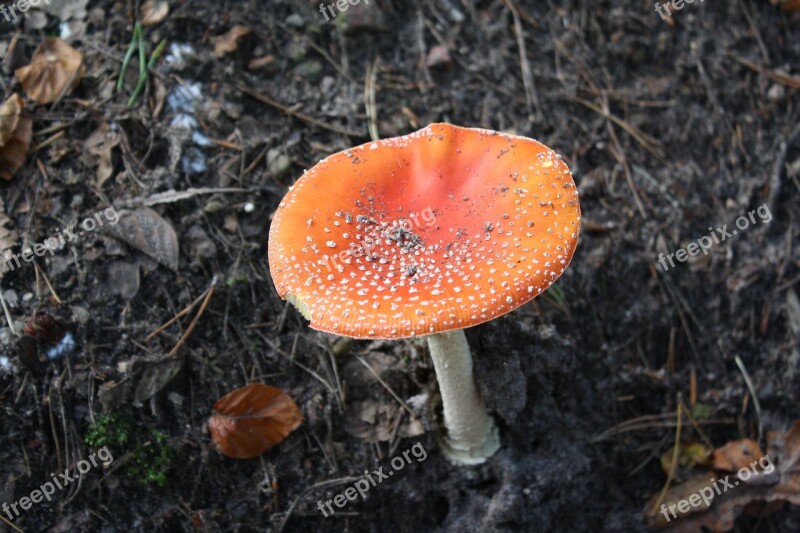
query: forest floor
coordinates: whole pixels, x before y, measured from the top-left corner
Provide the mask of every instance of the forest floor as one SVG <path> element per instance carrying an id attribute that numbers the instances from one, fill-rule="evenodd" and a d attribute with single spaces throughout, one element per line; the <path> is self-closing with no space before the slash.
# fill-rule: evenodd
<path id="1" fill-rule="evenodd" d="M 333 16 L 313 2 L 169 0 L 169 12 L 142 31 L 147 56 L 166 42 L 138 99 L 127 105 L 140 77 L 139 53 L 134 53 L 120 92 L 115 88 L 134 30 L 135 2 L 52 0 L 53 14 L 32 9 L 12 22 L 0 17 L 2 101 L 17 92 L 34 124 L 31 150 L 13 180 L 0 182 L 0 244 L 17 253 L 113 206 L 126 223 L 128 239 L 100 227 L 57 251 L 2 273 L 2 292 L 8 311 L 0 335 L 0 503 L 19 501 L 106 442 L 114 458 L 12 519 L 0 512 L 0 533 L 16 531 L 649 531 L 653 498 L 709 469 L 707 452 L 747 438 L 786 457 L 792 447 L 779 439 L 800 416 L 800 223 L 800 12 L 782 10 L 766 0 L 686 3 L 664 20 L 647 1 L 365 1 Z M 550 290 L 516 311 L 468 331 L 480 389 L 501 430 L 502 449 L 482 466 L 454 467 L 437 451 L 441 424 L 434 370 L 423 340 L 351 341 L 315 332 L 275 291 L 266 258 L 270 219 L 291 184 L 322 157 L 371 140 L 406 134 L 435 121 L 492 129 L 535 138 L 561 154 L 575 176 L 583 218 L 580 241 L 570 267 Z M 218 398 L 252 381 L 282 388 L 298 404 L 306 421 L 280 444 L 255 460 L 232 460 L 216 451 L 205 425 Z M 670 521 L 674 530 L 729 529 L 735 520 L 737 531 L 800 531 L 800 502 L 800 480 L 795 493 L 739 485 L 708 510 Z M 34 104 L 15 78 L 45 36 L 60 36 L 84 56 L 80 80 L 52 104 Z M 414 447 L 425 451 L 397 474 L 327 518 L 317 509 L 360 477 Z M 744 215 L 746 228 L 667 270 L 658 259 L 735 225 Z M 35 312 L 38 323 L 72 336 L 75 346 L 47 357 L 53 338 L 17 339 Z M 193 303 L 191 309 L 162 332 L 149 335 Z M 416 406 L 413 419 L 393 396 Z"/>

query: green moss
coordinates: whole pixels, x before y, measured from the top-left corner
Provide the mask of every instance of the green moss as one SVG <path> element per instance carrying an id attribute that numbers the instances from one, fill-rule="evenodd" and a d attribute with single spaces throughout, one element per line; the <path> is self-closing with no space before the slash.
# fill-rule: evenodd
<path id="1" fill-rule="evenodd" d="M 128 417 L 119 413 L 115 413 L 110 415 L 101 415 L 97 417 L 97 421 L 88 428 L 85 438 L 85 442 L 92 447 L 99 448 L 106 446 L 112 448 L 123 449 L 127 447 L 130 441 L 133 428 L 133 421 Z"/>
<path id="2" fill-rule="evenodd" d="M 231 277 L 226 280 L 226 286 L 231 287 L 238 282 L 241 283 L 248 283 L 249 279 L 247 275 L 246 274 L 242 274 L 236 277 Z"/>
<path id="3" fill-rule="evenodd" d="M 90 425 L 84 438 L 85 442 L 93 448 L 101 448 L 106 445 L 117 458 L 130 454 L 125 467 L 125 474 L 143 484 L 154 484 L 163 487 L 167 480 L 167 475 L 172 463 L 172 451 L 169 446 L 167 436 L 162 432 L 138 425 L 128 416 L 118 413 L 98 416 L 96 422 Z"/>

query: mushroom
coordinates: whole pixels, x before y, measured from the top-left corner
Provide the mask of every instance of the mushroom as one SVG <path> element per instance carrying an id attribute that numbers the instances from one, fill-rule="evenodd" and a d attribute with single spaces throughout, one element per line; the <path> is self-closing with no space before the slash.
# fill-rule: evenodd
<path id="1" fill-rule="evenodd" d="M 408 135 L 369 143 L 328 156 L 303 175 L 286 194 L 274 215 L 269 234 L 268 254 L 271 274 L 279 296 L 294 304 L 315 330 L 357 338 L 392 339 L 426 335 L 440 389 L 446 430 L 442 445 L 444 455 L 457 464 L 480 464 L 496 452 L 500 445 L 497 429 L 474 382 L 470 350 L 463 330 L 514 310 L 541 293 L 562 274 L 572 257 L 578 239 L 580 216 L 577 191 L 568 167 L 554 151 L 531 139 L 480 129 L 461 128 L 448 124 L 434 124 Z"/>

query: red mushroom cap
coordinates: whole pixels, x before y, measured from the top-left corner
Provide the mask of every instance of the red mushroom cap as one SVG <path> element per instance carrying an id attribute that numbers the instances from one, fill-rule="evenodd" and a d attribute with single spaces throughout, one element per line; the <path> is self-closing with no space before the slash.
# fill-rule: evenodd
<path id="1" fill-rule="evenodd" d="M 507 313 L 534 298 L 558 278 L 570 262 L 577 243 L 580 224 L 578 194 L 568 167 L 555 152 L 535 140 L 481 129 L 460 128 L 449 124 L 434 124 L 408 135 L 369 143 L 328 156 L 303 175 L 285 196 L 273 217 L 268 248 L 270 269 L 278 294 L 296 305 L 314 329 L 357 338 L 400 338 L 467 328 Z"/>

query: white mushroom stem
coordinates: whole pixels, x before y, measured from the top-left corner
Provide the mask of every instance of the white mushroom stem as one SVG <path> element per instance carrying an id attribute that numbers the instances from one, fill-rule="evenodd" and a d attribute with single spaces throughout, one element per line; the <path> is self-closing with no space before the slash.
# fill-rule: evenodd
<path id="1" fill-rule="evenodd" d="M 500 446 L 498 432 L 493 419 L 489 415 L 474 381 L 472 360 L 469 346 L 463 329 L 426 336 L 436 373 L 443 404 L 444 418 L 447 434 L 444 438 L 442 447 L 444 455 L 453 463 L 469 465 L 482 463 L 496 452 Z"/>

